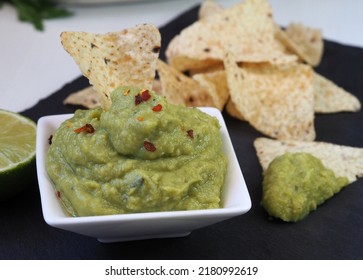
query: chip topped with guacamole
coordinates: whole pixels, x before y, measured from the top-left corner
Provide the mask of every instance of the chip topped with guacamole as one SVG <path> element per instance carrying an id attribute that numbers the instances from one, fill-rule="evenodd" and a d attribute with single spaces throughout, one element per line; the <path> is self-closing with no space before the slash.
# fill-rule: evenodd
<path id="1" fill-rule="evenodd" d="M 55 186 L 57 194 L 67 211 L 73 216 L 82 216 L 161 211 L 198 209 L 219 208 L 221 203 L 220 196 L 227 168 L 227 160 L 222 151 L 222 144 L 219 121 L 196 108 L 168 104 L 164 98 L 146 89 L 122 86 L 111 93 L 112 106 L 106 111 L 99 107 L 91 110 L 77 110 L 72 118 L 64 122 L 54 134 L 48 152 L 46 162 L 47 171 Z"/>
<path id="2" fill-rule="evenodd" d="M 270 216 L 276 217 L 288 222 L 295 222 L 304 219 L 311 211 L 316 210 L 318 206 L 339 192 L 343 188 L 354 182 L 359 178 L 363 176 L 363 149 L 358 147 L 344 146 L 326 142 L 309 141 L 283 141 L 260 137 L 254 140 L 254 144 L 263 172 L 263 191 L 261 205 L 266 209 Z"/>
<path id="3" fill-rule="evenodd" d="M 316 210 L 318 206 L 340 191 L 343 187 L 347 186 L 349 182 L 347 177 L 336 176 L 332 170 L 325 167 L 321 160 L 308 153 L 286 153 L 275 158 L 270 164 L 264 173 L 263 186 L 263 194 L 261 204 L 271 216 L 279 218 L 287 222 L 296 222 L 305 218 L 311 211 Z"/>

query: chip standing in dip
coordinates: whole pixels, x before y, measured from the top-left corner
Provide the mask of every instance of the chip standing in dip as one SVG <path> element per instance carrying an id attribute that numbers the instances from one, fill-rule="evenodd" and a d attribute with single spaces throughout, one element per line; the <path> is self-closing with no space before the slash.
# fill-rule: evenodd
<path id="1" fill-rule="evenodd" d="M 54 184 L 58 196 L 67 211 L 73 216 L 85 216 L 160 211 L 220 208 L 221 192 L 224 183 L 227 167 L 227 159 L 222 150 L 222 142 L 218 120 L 202 112 L 196 108 L 188 108 L 184 106 L 177 106 L 167 103 L 165 99 L 148 90 L 129 87 L 120 87 L 111 94 L 112 106 L 105 112 L 101 107 L 90 110 L 77 110 L 72 118 L 64 122 L 53 136 L 48 152 L 46 162 L 47 171 Z"/>

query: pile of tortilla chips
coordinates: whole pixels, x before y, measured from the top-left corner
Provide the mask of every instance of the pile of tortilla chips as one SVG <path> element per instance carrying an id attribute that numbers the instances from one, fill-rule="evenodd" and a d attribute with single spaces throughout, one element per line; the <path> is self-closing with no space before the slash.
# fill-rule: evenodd
<path id="1" fill-rule="evenodd" d="M 148 54 L 138 69 L 135 62 L 120 63 L 133 57 L 132 52 L 138 53 L 137 48 L 133 51 L 131 46 L 139 40 L 149 40 L 152 47 L 161 43 L 153 28 L 141 25 L 134 31 L 123 31 L 123 34 L 111 33 L 104 35 L 87 35 L 83 33 L 62 33 L 62 44 L 72 56 L 98 57 L 95 60 L 89 59 L 89 63 L 79 63 L 83 58 L 75 58 L 85 76 L 89 78 L 95 90 L 103 93 L 100 103 L 88 89 L 70 96 L 65 103 L 86 105 L 89 109 L 103 103 L 107 108 L 110 102 L 107 96 L 117 85 L 127 83 L 138 86 L 142 80 L 147 88 L 153 84 L 156 91 L 167 98 L 170 103 L 191 106 L 212 106 L 222 110 L 226 109 L 229 114 L 249 123 L 257 130 L 267 136 L 282 140 L 296 140 L 311 141 L 315 139 L 314 117 L 316 113 L 331 113 L 343 111 L 357 111 L 362 106 L 356 97 L 315 72 L 313 68 L 319 64 L 323 53 L 323 40 L 320 30 L 293 23 L 285 29 L 280 28 L 273 19 L 272 9 L 266 0 L 245 0 L 231 7 L 225 9 L 211 0 L 206 0 L 201 6 L 199 12 L 199 20 L 184 29 L 171 40 L 166 51 L 167 63 L 159 60 L 156 66 L 160 79 L 153 83 L 157 52 Z M 117 45 L 116 38 L 129 40 L 116 50 L 112 47 Z M 77 53 L 82 45 L 87 46 L 83 54 Z M 148 68 L 140 69 L 147 63 Z M 106 81 L 106 86 L 98 86 Z M 134 78 L 129 74 L 134 72 Z M 101 56 L 106 52 L 107 57 Z M 100 71 L 102 75 L 96 76 Z M 139 50 L 144 50 L 142 45 Z"/>
<path id="2" fill-rule="evenodd" d="M 263 134 L 276 140 L 264 138 L 255 139 L 255 147 L 261 164 L 264 170 L 276 156 L 287 151 L 304 151 L 314 154 L 339 175 L 348 177 L 350 182 L 363 175 L 362 149 L 342 146 L 326 143 L 313 142 L 316 135 L 314 124 L 315 113 L 334 113 L 344 111 L 354 112 L 361 109 L 360 101 L 353 95 L 314 71 L 314 67 L 320 63 L 323 53 L 323 40 L 320 30 L 293 23 L 283 30 L 274 22 L 271 8 L 266 0 L 245 0 L 234 6 L 225 9 L 211 0 L 206 0 L 200 7 L 199 20 L 182 30 L 169 44 L 166 51 L 167 63 L 158 59 L 161 41 L 160 34 L 154 25 L 144 24 L 118 32 L 101 35 L 82 32 L 63 32 L 61 36 L 63 47 L 69 52 L 93 86 L 71 95 L 64 102 L 68 104 L 78 104 L 90 108 L 102 106 L 106 111 L 111 103 L 109 95 L 116 88 L 123 85 L 142 87 L 154 90 L 167 98 L 168 102 L 190 106 L 212 106 L 226 111 L 232 116 L 247 122 Z M 159 80 L 155 80 L 155 71 L 159 72 Z"/>
<path id="3" fill-rule="evenodd" d="M 222 110 L 226 106 L 227 111 L 233 116 L 248 122 L 256 129 L 265 135 L 277 139 L 310 141 L 315 139 L 314 118 L 315 113 L 330 113 L 344 111 L 356 111 L 360 109 L 360 103 L 357 98 L 315 72 L 313 68 L 319 64 L 323 53 L 323 40 L 320 30 L 292 23 L 284 30 L 275 23 L 271 7 L 266 0 L 246 0 L 234 6 L 224 9 L 213 1 L 209 0 L 203 3 L 199 13 L 200 19 L 183 30 L 168 45 L 166 52 L 170 70 L 160 75 L 163 94 L 172 102 L 190 105 L 197 104 L 207 106 L 214 106 Z M 185 97 L 175 96 L 171 90 L 171 80 L 189 80 L 188 85 L 183 88 L 180 81 L 178 86 Z M 196 89 L 201 86 L 209 93 L 211 100 L 202 93 L 196 102 Z M 190 97 L 194 103 L 189 102 Z M 185 72 L 190 73 L 186 77 Z"/>

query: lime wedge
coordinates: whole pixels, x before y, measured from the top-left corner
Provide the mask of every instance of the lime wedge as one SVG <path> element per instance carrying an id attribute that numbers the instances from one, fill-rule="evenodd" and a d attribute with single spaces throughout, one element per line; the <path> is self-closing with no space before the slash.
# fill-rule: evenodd
<path id="1" fill-rule="evenodd" d="M 3 110 L 0 109 L 0 121 L 1 125 L 0 130 L 0 200 L 3 200 L 17 194 L 26 188 L 35 177 L 35 159 L 36 125 L 33 121 L 19 114 Z"/>

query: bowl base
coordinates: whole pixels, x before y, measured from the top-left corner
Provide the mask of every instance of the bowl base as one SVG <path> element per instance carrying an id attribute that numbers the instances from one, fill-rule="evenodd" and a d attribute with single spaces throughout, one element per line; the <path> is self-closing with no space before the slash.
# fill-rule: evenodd
<path id="1" fill-rule="evenodd" d="M 183 232 L 181 233 L 167 234 L 163 235 L 163 234 L 150 235 L 134 236 L 127 237 L 123 237 L 117 238 L 119 237 L 111 238 L 98 238 L 97 240 L 102 243 L 124 242 L 128 241 L 132 241 L 148 239 L 154 239 L 171 238 L 175 238 L 188 236 L 191 232 Z"/>

